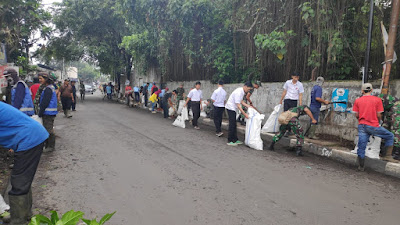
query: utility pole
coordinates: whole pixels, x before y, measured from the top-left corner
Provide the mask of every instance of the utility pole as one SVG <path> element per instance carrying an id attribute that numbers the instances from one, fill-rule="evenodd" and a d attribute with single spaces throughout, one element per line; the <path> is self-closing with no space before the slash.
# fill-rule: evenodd
<path id="1" fill-rule="evenodd" d="M 374 0 L 370 0 L 370 6 L 369 23 L 368 32 L 367 43 L 367 47 L 365 56 L 364 71 L 363 79 L 364 83 L 366 83 L 368 82 L 369 64 L 370 54 L 372 38 L 373 21 L 374 11 Z"/>
<path id="2" fill-rule="evenodd" d="M 400 7 L 400 0 L 393 0 L 392 3 L 392 8 L 390 24 L 388 39 L 387 49 L 385 57 L 385 63 L 386 67 L 384 76 L 383 87 L 381 91 L 381 93 L 387 95 L 389 91 L 389 84 L 391 68 L 394 55 L 394 47 L 396 39 L 397 29 L 399 17 Z"/>

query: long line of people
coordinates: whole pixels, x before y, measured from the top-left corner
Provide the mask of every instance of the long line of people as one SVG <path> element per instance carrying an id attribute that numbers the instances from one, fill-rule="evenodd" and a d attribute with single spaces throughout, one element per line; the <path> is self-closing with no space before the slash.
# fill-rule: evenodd
<path id="1" fill-rule="evenodd" d="M 229 125 L 227 140 L 227 145 L 232 146 L 237 146 L 244 143 L 238 139 L 237 132 L 237 122 L 239 121 L 243 123 L 244 119 L 249 119 L 248 111 L 249 107 L 258 112 L 260 112 L 254 105 L 250 98 L 254 91 L 261 86 L 261 82 L 246 82 L 243 86 L 236 89 L 228 96 L 224 88 L 224 81 L 218 81 L 218 87 L 213 93 L 209 101 L 204 101 L 203 95 L 200 82 L 197 81 L 186 97 L 182 83 L 177 89 L 170 92 L 168 88 L 159 89 L 155 83 L 145 85 L 143 89 L 152 95 L 147 95 L 147 92 L 143 92 L 143 99 L 144 107 L 147 106 L 147 96 L 151 105 L 151 112 L 156 113 L 158 103 L 164 114 L 164 118 L 174 118 L 183 111 L 188 112 L 192 119 L 193 128 L 199 130 L 198 120 L 202 114 L 206 115 L 204 108 L 211 108 L 213 118 L 216 130 L 216 136 L 220 137 L 224 135 L 221 128 L 222 120 L 225 111 L 227 114 Z M 274 151 L 276 143 L 284 136 L 295 135 L 297 141 L 295 150 L 297 156 L 303 156 L 303 148 L 305 135 L 312 139 L 317 139 L 316 132 L 317 127 L 322 104 L 328 105 L 334 103 L 322 98 L 324 78 L 319 76 L 311 92 L 311 101 L 310 106 L 303 104 L 303 98 L 304 88 L 302 84 L 299 80 L 301 76 L 297 73 L 292 73 L 292 79 L 285 82 L 280 102 L 283 106 L 284 110 L 278 116 L 280 127 L 268 149 Z M 364 168 L 365 149 L 368 143 L 368 140 L 371 135 L 384 138 L 386 146 L 382 154 L 382 159 L 392 162 L 397 162 L 398 149 L 394 152 L 393 147 L 394 134 L 400 137 L 399 129 L 393 128 L 395 132 L 391 132 L 380 126 L 379 121 L 381 121 L 384 113 L 382 100 L 374 95 L 372 101 L 368 98 L 372 93 L 372 84 L 367 84 L 362 86 L 362 96 L 354 104 L 353 110 L 360 123 L 358 128 L 360 137 L 358 153 L 359 170 L 363 172 Z M 301 125 L 299 118 L 304 115 L 310 118 L 310 125 L 306 132 Z M 392 104 L 394 109 L 397 104 Z M 393 159 L 392 152 L 394 153 L 395 159 Z M 364 126 L 370 126 L 367 130 Z M 183 104 L 184 110 L 180 104 Z"/>

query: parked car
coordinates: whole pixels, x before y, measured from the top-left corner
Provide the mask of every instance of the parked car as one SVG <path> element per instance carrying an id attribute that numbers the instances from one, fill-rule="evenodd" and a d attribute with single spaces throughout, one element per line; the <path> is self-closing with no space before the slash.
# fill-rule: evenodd
<path id="1" fill-rule="evenodd" d="M 93 90 L 92 86 L 88 85 L 85 85 L 85 92 L 87 93 L 91 93 L 92 95 L 94 91 Z"/>

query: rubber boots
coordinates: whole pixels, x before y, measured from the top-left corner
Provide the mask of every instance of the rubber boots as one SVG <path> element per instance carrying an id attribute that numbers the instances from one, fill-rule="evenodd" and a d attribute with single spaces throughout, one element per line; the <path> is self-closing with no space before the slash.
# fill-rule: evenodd
<path id="1" fill-rule="evenodd" d="M 398 160 L 400 160 L 400 148 L 398 147 L 397 146 L 394 150 L 393 157 L 393 159 Z"/>
<path id="2" fill-rule="evenodd" d="M 66 110 L 66 114 L 67 118 L 71 118 L 72 116 L 70 112 L 70 110 Z"/>
<path id="3" fill-rule="evenodd" d="M 383 160 L 396 163 L 398 162 L 400 161 L 398 161 L 394 159 L 393 160 L 392 154 L 393 150 L 393 146 L 390 146 L 386 147 L 386 153 L 384 157 L 382 157 L 382 161 Z"/>
<path id="4" fill-rule="evenodd" d="M 315 134 L 317 126 L 315 125 L 311 125 L 309 129 L 308 136 L 310 139 L 316 139 L 314 140 L 318 139 Z"/>
<path id="5" fill-rule="evenodd" d="M 274 151 L 274 147 L 275 143 L 274 140 L 269 147 L 268 149 L 272 151 Z"/>
<path id="6" fill-rule="evenodd" d="M 299 156 L 303 156 L 302 147 L 303 146 L 297 146 L 296 149 L 296 155 Z"/>
<path id="7" fill-rule="evenodd" d="M 31 208 L 32 206 L 30 205 L 31 201 L 29 199 L 29 194 L 25 194 L 27 195 L 22 195 L 18 196 L 10 195 L 9 197 L 10 205 L 11 221 L 10 225 L 27 225 L 28 223 L 29 218 L 31 214 Z"/>
<path id="8" fill-rule="evenodd" d="M 43 152 L 47 153 L 45 152 L 51 152 L 55 150 L 55 140 L 56 138 L 54 132 L 53 132 L 49 134 L 49 138 L 47 140 L 46 146 L 43 151 Z"/>
<path id="9" fill-rule="evenodd" d="M 362 157 L 358 156 L 358 165 L 359 163 L 358 171 L 363 172 L 365 169 L 365 158 L 360 158 Z"/>

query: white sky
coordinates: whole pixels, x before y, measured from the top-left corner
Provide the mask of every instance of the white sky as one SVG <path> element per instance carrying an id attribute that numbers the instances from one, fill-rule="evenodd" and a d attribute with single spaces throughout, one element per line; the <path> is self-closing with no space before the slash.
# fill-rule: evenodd
<path id="1" fill-rule="evenodd" d="M 52 3 L 59 3 L 63 1 L 61 0 L 42 0 L 41 4 L 44 5 L 45 8 L 48 8 L 52 6 Z M 32 47 L 30 51 L 31 51 L 31 53 L 35 51 L 39 48 L 38 44 L 47 44 L 47 40 L 40 40 L 37 44 Z M 34 59 L 31 58 L 33 64 L 34 62 L 34 64 L 38 63 L 38 61 Z M 32 35 L 36 38 L 40 37 L 39 36 L 39 34 L 37 33 Z"/>

